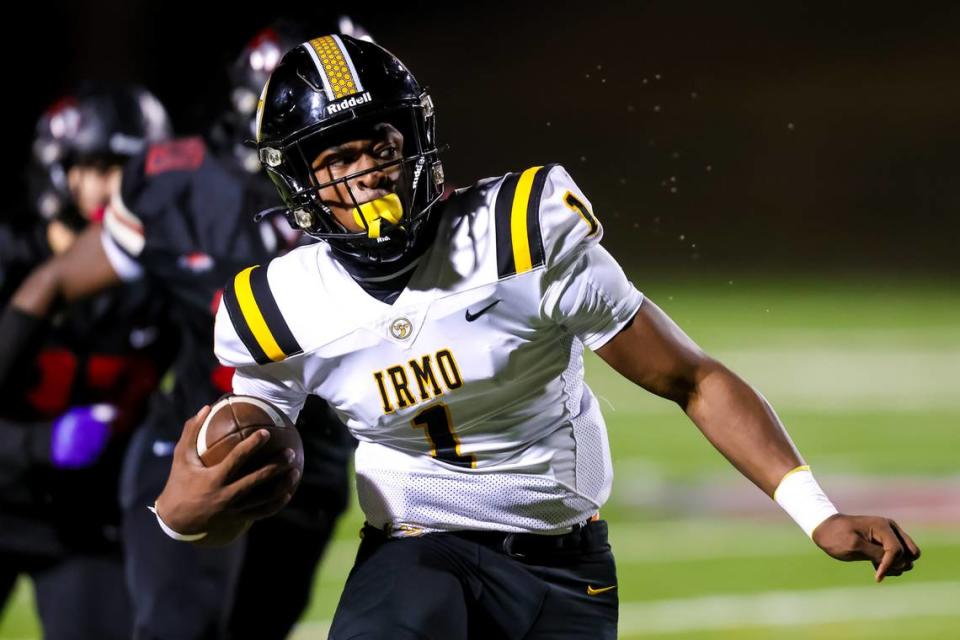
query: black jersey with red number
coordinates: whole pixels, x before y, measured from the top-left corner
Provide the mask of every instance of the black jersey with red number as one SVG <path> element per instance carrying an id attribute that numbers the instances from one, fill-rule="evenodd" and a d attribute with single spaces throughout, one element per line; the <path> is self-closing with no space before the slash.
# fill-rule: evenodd
<path id="1" fill-rule="evenodd" d="M 176 350 L 176 335 L 162 299 L 144 281 L 112 289 L 64 309 L 53 321 L 53 326 L 40 352 L 7 382 L 0 405 L 0 546 L 7 550 L 41 554 L 57 554 L 68 548 L 91 548 L 113 543 L 120 519 L 116 496 L 121 461 L 131 428 L 144 418 L 149 399 Z M 70 408 L 100 403 L 113 404 L 119 411 L 107 449 L 93 467 L 79 470 L 56 470 L 50 463 L 50 423 Z M 26 275 L 51 256 L 43 223 L 34 218 L 25 223 L 22 219 L 0 226 L 0 304 L 4 304 Z"/>

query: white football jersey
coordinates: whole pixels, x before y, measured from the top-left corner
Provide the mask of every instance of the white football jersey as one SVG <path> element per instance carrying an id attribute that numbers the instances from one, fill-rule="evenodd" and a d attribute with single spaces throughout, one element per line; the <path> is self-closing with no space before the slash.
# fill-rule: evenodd
<path id="1" fill-rule="evenodd" d="M 582 348 L 598 349 L 630 322 L 643 300 L 614 259 L 598 243 L 603 232 L 587 201 L 563 167 L 552 165 L 484 181 L 455 193 L 444 203 L 436 239 L 418 263 L 406 287 L 392 305 L 368 295 L 334 258 L 327 243 L 312 244 L 243 272 L 226 288 L 216 323 L 216 354 L 223 364 L 235 367 L 234 392 L 266 398 L 295 419 L 308 393 L 327 399 L 359 441 L 355 463 L 359 501 L 369 523 L 397 535 L 464 529 L 558 533 L 594 515 L 610 494 L 612 469 L 605 427 L 595 396 L 583 382 Z"/>

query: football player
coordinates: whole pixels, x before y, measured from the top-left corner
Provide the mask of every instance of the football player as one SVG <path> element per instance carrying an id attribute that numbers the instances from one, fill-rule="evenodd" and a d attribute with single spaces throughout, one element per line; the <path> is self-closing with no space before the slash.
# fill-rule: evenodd
<path id="1" fill-rule="evenodd" d="M 232 369 L 219 365 L 211 351 L 214 318 L 223 284 L 231 274 L 252 261 L 265 261 L 297 244 L 302 236 L 277 215 L 255 223 L 252 215 L 274 201 L 275 189 L 236 141 L 250 138 L 258 95 L 265 79 L 287 49 L 302 40 L 286 22 L 257 34 L 241 53 L 231 73 L 233 85 L 231 110 L 207 137 L 183 138 L 151 146 L 124 167 L 119 192 L 106 208 L 102 227 L 80 234 L 73 247 L 33 272 L 15 294 L 3 320 L 0 379 L 9 377 L 13 359 L 28 341 L 21 337 L 41 332 L 41 318 L 50 313 L 58 299 L 76 300 L 122 282 L 150 281 L 163 291 L 170 309 L 180 323 L 181 346 L 176 355 L 172 389 L 154 400 L 147 422 L 138 430 L 127 455 L 121 495 L 127 573 L 137 638 L 284 638 L 309 601 L 315 571 L 338 516 L 346 506 L 349 484 L 347 469 L 354 445 L 345 428 L 322 400 L 312 398 L 301 417 L 307 461 L 297 499 L 276 518 L 258 524 L 243 543 L 221 548 L 199 548 L 175 543 L 157 529 L 155 517 L 142 506 L 153 503 L 167 477 L 180 422 L 195 408 L 231 391 Z M 244 96 L 253 92 L 253 105 Z"/>
<path id="2" fill-rule="evenodd" d="M 144 282 L 106 292 L 72 307 L 59 318 L 36 359 L 19 367 L 15 379 L 4 386 L 0 422 L 0 607 L 19 573 L 29 575 L 33 584 L 45 638 L 130 638 L 132 625 L 123 569 L 117 489 L 122 457 L 132 427 L 143 418 L 149 398 L 176 347 L 174 332 L 163 303 Z M 111 87 L 88 85 L 50 107 L 37 123 L 31 174 L 33 215 L 0 225 L 0 287 L 4 302 L 29 270 L 55 254 L 65 251 L 83 228 L 99 218 L 118 185 L 122 164 L 149 144 L 170 137 L 169 119 L 158 100 L 142 88 L 130 86 Z"/>
<path id="3" fill-rule="evenodd" d="M 598 402 L 583 381 L 582 350 L 586 346 L 638 386 L 677 402 L 723 455 L 789 512 L 820 547 L 836 558 L 874 560 L 877 580 L 909 570 L 920 552 L 906 533 L 886 517 L 840 515 L 821 491 L 771 408 L 751 387 L 697 347 L 654 303 L 640 295 L 599 242 L 603 230 L 587 199 L 562 167 L 547 165 L 479 182 L 441 202 L 443 174 L 438 156 L 434 108 L 429 96 L 397 58 L 374 44 L 334 35 L 314 39 L 288 52 L 265 87 L 258 116 L 258 150 L 292 224 L 325 241 L 240 271 L 227 285 L 217 317 L 215 350 L 222 363 L 235 367 L 234 389 L 265 398 L 295 418 L 312 393 L 328 400 L 360 442 L 355 463 L 359 498 L 367 520 L 357 557 L 333 620 L 331 638 L 400 637 L 615 638 L 617 617 L 616 574 L 600 509 L 609 494 L 613 471 Z M 230 519 L 245 489 L 278 476 L 258 470 L 238 479 L 198 463 L 195 441 L 207 407 L 186 422 L 165 487 L 156 502 L 157 516 L 171 536 L 194 538 Z M 266 514 L 288 501 L 296 479 L 289 474 L 258 509 Z M 269 434 L 259 432 L 228 455 L 230 467 L 243 463 Z"/>

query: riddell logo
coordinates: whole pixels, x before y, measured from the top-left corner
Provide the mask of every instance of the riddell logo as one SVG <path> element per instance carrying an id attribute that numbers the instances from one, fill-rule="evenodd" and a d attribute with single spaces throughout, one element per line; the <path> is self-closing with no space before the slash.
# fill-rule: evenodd
<path id="1" fill-rule="evenodd" d="M 337 113 L 345 109 L 352 108 L 366 103 L 371 102 L 372 98 L 370 92 L 366 92 L 358 96 L 352 96 L 346 99 L 330 104 L 326 107 L 328 114 L 332 114 Z"/>
<path id="2" fill-rule="evenodd" d="M 415 191 L 417 187 L 421 174 L 425 161 L 425 159 L 422 155 L 418 160 L 415 168 L 413 181 L 412 182 L 412 190 Z"/>

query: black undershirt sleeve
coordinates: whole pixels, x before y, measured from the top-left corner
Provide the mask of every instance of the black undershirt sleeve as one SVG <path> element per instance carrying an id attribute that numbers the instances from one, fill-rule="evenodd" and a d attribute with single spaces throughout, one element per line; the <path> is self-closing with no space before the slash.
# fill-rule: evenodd
<path id="1" fill-rule="evenodd" d="M 27 313 L 9 305 L 0 314 L 0 395 L 7 389 L 19 371 L 25 370 L 26 364 L 32 360 L 40 350 L 47 331 L 47 320 Z"/>

